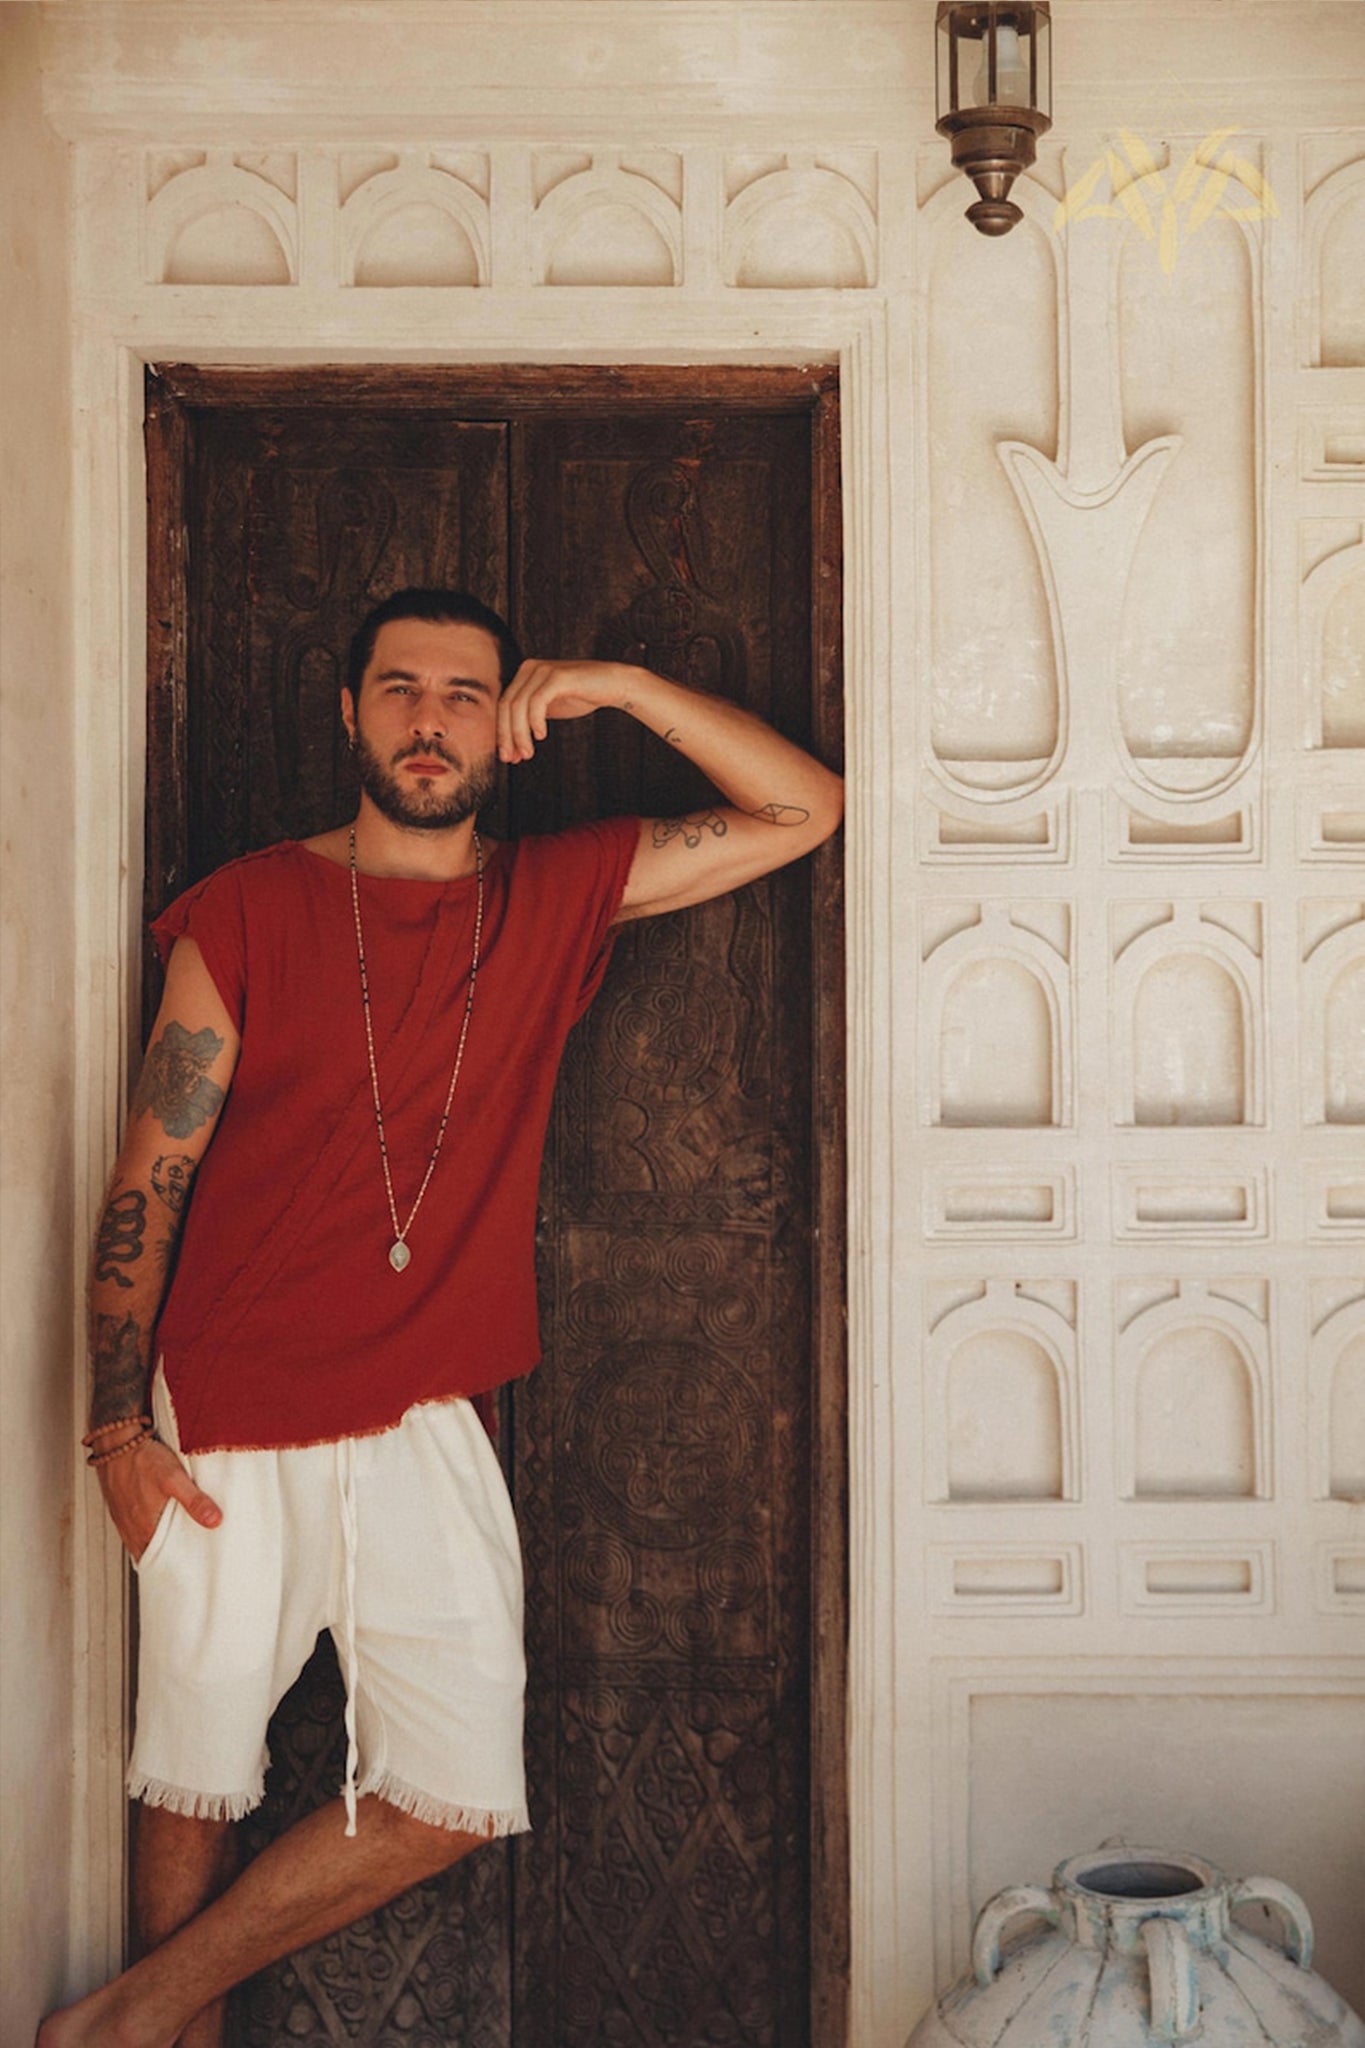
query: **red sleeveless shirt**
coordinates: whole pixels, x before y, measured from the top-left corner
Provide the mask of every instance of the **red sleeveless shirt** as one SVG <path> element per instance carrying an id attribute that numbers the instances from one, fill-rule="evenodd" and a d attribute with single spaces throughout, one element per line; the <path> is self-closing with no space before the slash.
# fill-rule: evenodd
<path id="1" fill-rule="evenodd" d="M 195 1184 L 174 1279 L 159 1324 L 158 1343 L 184 1449 L 287 1447 L 386 1429 L 416 1402 L 481 1393 L 531 1369 L 540 1357 L 533 1256 L 537 1183 L 552 1091 L 566 1035 L 598 990 L 640 829 L 631 817 L 488 849 L 482 955 L 462 1070 L 442 1149 L 409 1238 L 411 1264 L 395 1274 L 386 1256 L 393 1237 L 373 1109 L 348 871 L 291 840 L 229 864 L 176 900 L 152 927 L 164 958 L 182 935 L 194 939 L 243 1041 L 234 1080 Z M 466 1002 L 476 889 L 472 876 L 448 883 L 360 877 L 377 1067 L 399 1222 L 406 1221 L 434 1144 Z"/>

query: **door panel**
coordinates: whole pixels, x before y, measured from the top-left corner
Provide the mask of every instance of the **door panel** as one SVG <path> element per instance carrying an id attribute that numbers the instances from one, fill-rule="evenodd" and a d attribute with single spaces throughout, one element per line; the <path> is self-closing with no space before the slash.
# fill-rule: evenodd
<path id="1" fill-rule="evenodd" d="M 601 997 L 569 1044 L 547 1156 L 539 1237 L 546 1362 L 503 1398 L 503 1443 L 528 1565 L 529 1777 L 535 1836 L 487 1849 L 343 1934 L 264 1973 L 233 1997 L 231 2043 L 479 2043 L 479 2048 L 807 2042 L 811 2009 L 840 2015 L 846 1933 L 841 1837 L 843 1632 L 838 1090 L 813 1117 L 812 1060 L 837 1067 L 837 904 L 828 855 L 710 906 L 625 927 Z M 404 583 L 468 583 L 508 610 L 531 652 L 588 651 L 642 661 L 749 705 L 799 739 L 828 742 L 837 679 L 828 591 L 837 577 L 828 499 L 812 493 L 812 455 L 833 445 L 809 385 L 789 403 L 726 407 L 707 372 L 704 405 L 681 403 L 683 373 L 641 373 L 602 404 L 582 371 L 572 396 L 523 370 L 500 399 L 492 376 L 369 378 L 338 394 L 335 373 L 303 373 L 264 403 L 242 373 L 173 371 L 153 390 L 148 442 L 153 528 L 148 914 L 224 858 L 341 821 L 356 799 L 333 707 L 355 614 Z M 706 803 L 709 787 L 677 754 L 621 715 L 552 728 L 551 744 L 510 780 L 497 825 L 517 834 L 616 811 L 673 812 Z M 275 1717 L 267 1804 L 246 1826 L 255 1848 L 337 1788 L 341 1686 L 326 1640 Z"/>
<path id="2" fill-rule="evenodd" d="M 515 1478 L 536 1591 L 527 1619 L 535 1838 L 515 1850 L 516 1982 L 539 1987 L 517 2014 L 524 2048 L 588 2048 L 600 2043 L 800 2043 L 809 2039 L 809 1511 L 811 1340 L 810 873 L 797 867 L 708 905 L 624 927 L 607 982 L 565 1060 L 542 1193 L 544 1369 L 514 1391 Z M 807 737 L 811 705 L 809 419 L 620 420 L 607 416 L 519 422 L 513 436 L 515 583 L 528 640 L 544 652 L 580 648 L 638 661 L 755 709 L 795 737 Z M 542 785 L 513 786 L 519 826 L 616 811 L 675 814 L 715 800 L 697 771 L 623 714 L 563 728 Z"/>

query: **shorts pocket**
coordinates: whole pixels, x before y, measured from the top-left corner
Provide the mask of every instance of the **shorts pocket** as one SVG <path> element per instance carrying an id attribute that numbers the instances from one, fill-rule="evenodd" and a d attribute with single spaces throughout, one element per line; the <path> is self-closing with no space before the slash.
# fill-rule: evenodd
<path id="1" fill-rule="evenodd" d="M 140 1556 L 133 1560 L 134 1570 L 141 1574 L 153 1563 L 166 1545 L 174 1517 L 180 1505 L 173 1496 L 167 1498 L 155 1525 L 152 1535 Z"/>

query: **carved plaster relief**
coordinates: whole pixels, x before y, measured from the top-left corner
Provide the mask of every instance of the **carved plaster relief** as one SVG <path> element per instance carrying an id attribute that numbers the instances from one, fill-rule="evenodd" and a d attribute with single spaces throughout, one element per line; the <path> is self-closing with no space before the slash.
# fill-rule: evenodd
<path id="1" fill-rule="evenodd" d="M 1118 1123 L 1150 1126 L 1253 1125 L 1262 1122 L 1262 935 L 1259 903 L 1129 903 L 1114 912 L 1113 1087 Z"/>
<path id="2" fill-rule="evenodd" d="M 1154 172 L 1123 195 L 1073 210 L 1062 237 L 1056 211 L 1027 179 L 1017 189 L 1027 218 L 1004 247 L 972 245 L 943 190 L 922 206 L 933 247 L 927 326 L 934 764 L 953 792 L 936 791 L 924 852 L 931 859 L 1065 859 L 1066 809 L 1022 804 L 1065 769 L 1111 780 L 1118 797 L 1109 844 L 1115 859 L 1245 861 L 1260 856 L 1257 805 L 1228 801 L 1252 754 L 1259 722 L 1255 466 L 1260 286 L 1259 245 L 1246 221 L 1205 217 L 1171 277 L 1130 222 L 1134 209 L 1160 206 L 1163 172 Z M 1011 348 L 983 358 L 966 401 L 956 372 L 963 336 L 991 322 L 1011 335 Z M 990 454 L 1003 465 L 1026 525 L 1031 551 L 995 486 Z M 1232 175 L 1218 189 L 1240 194 Z"/>
<path id="3" fill-rule="evenodd" d="M 1327 749 L 1365 749 L 1365 538 L 1326 554 L 1304 577 L 1301 596 L 1304 683 L 1308 710 L 1310 746 Z"/>
<path id="4" fill-rule="evenodd" d="M 1336 368 L 1365 366 L 1365 157 L 1358 157 L 1330 174 L 1311 190 L 1305 201 L 1302 253 L 1305 362 L 1311 367 Z"/>
<path id="5" fill-rule="evenodd" d="M 673 286 L 682 282 L 681 158 L 665 151 L 627 160 L 618 152 L 598 151 L 585 158 L 542 150 L 532 158 L 535 194 L 534 253 L 536 279 L 550 285 L 611 286 Z"/>
<path id="6" fill-rule="evenodd" d="M 1304 1119 L 1307 1124 L 1354 1125 L 1365 1123 L 1365 906 L 1359 902 L 1324 900 L 1303 905 L 1302 1038 L 1304 1057 Z"/>
<path id="7" fill-rule="evenodd" d="M 865 289 L 877 283 L 876 163 L 870 152 L 822 155 L 807 151 L 792 151 L 778 157 L 730 156 L 726 162 L 722 273 L 727 285 L 768 289 Z"/>
<path id="8" fill-rule="evenodd" d="M 1165 476 L 1136 539 L 1121 611 L 1115 701 L 1119 741 L 1134 779 L 1156 797 L 1208 796 L 1235 776 L 1252 740 L 1256 703 L 1255 376 L 1253 263 L 1241 224 L 1213 218 L 1190 243 L 1173 277 L 1164 276 L 1148 244 L 1130 229 L 1119 262 L 1117 294 L 1124 443 L 1133 450 L 1172 445 Z"/>
<path id="9" fill-rule="evenodd" d="M 1168 1288 L 1120 1287 L 1118 1344 L 1120 1489 L 1125 1499 L 1208 1500 L 1268 1496 L 1271 1492 L 1269 1391 L 1270 1369 L 1265 1283 L 1179 1281 Z"/>
<path id="10" fill-rule="evenodd" d="M 965 1301 L 946 1293 L 929 1337 L 929 1383 L 932 1406 L 930 1498 L 956 1503 L 1078 1499 L 1080 1492 L 1079 1396 L 1076 1336 L 1076 1290 L 1072 1282 L 1032 1283 L 993 1279 Z"/>
<path id="11" fill-rule="evenodd" d="M 364 287 L 444 287 L 488 284 L 491 262 L 487 156 L 473 153 L 453 160 L 414 150 L 368 172 L 356 158 L 343 156 L 338 163 L 339 222 L 342 284 Z"/>
<path id="12" fill-rule="evenodd" d="M 228 149 L 201 152 L 152 152 L 146 160 L 147 202 L 144 214 L 144 275 L 148 282 L 187 285 L 279 286 L 295 283 L 298 275 L 298 229 L 294 157 L 281 153 L 235 155 Z"/>
<path id="13" fill-rule="evenodd" d="M 1053 1126 L 1070 1124 L 1073 1067 L 1070 912 L 1066 905 L 986 903 L 975 907 L 952 906 L 942 924 L 931 906 L 925 916 L 924 987 L 928 1068 L 924 1078 L 925 1120 L 938 1125 L 988 1127 Z M 972 923 L 958 926 L 964 911 Z"/>
<path id="14" fill-rule="evenodd" d="M 1085 1611 L 1083 1546 L 1071 1545 L 981 1545 L 929 1546 L 930 1606 L 935 1613 L 956 1620 L 983 1616 L 1076 1615 Z"/>
<path id="15" fill-rule="evenodd" d="M 1317 1313 L 1310 1339 L 1313 1393 L 1313 1492 L 1316 1498 L 1365 1502 L 1365 1294 L 1349 1295 L 1343 1300 L 1338 1289 L 1325 1285 L 1318 1289 Z"/>
<path id="16" fill-rule="evenodd" d="M 928 318 L 929 423 L 927 437 L 931 518 L 932 703 L 929 732 L 933 758 L 950 791 L 1000 803 L 1035 792 L 1053 775 L 1065 744 L 1066 715 L 1047 593 L 1026 518 L 1001 460 L 1007 434 L 1026 434 L 1048 458 L 1057 452 L 1059 392 L 1058 287 L 1055 243 L 1031 218 L 1000 243 L 987 242 L 962 218 L 953 193 L 943 194 L 933 235 Z M 1011 812 L 1012 849 L 1047 843 L 1048 827 L 1035 802 L 1026 821 Z M 1009 349 L 984 348 L 974 355 L 971 379 L 960 376 L 962 353 L 975 333 L 1009 331 Z M 961 825 L 956 836 L 968 845 L 969 826 Z"/>
<path id="17" fill-rule="evenodd" d="M 1273 1611 L 1275 1604 L 1274 1546 L 1269 1543 L 1166 1543 L 1154 1545 L 1134 1543 L 1119 1545 L 1120 1605 L 1124 1613 L 1139 1615 L 1162 1611 L 1169 1614 L 1252 1613 Z"/>
<path id="18" fill-rule="evenodd" d="M 1114 1219 L 1116 1235 L 1123 1238 L 1180 1240 L 1261 1239 L 1268 1235 L 1270 1224 L 1268 1177 L 1265 1168 L 1252 1173 L 1218 1172 L 1211 1164 L 1207 1171 L 1172 1172 L 1164 1162 L 1114 1170 Z"/>

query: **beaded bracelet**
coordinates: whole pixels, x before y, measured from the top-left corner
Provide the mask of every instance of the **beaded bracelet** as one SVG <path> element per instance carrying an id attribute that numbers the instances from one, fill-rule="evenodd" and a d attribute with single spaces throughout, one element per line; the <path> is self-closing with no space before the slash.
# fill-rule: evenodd
<path id="1" fill-rule="evenodd" d="M 81 1439 L 82 1446 L 90 1449 L 100 1440 L 120 1430 L 135 1424 L 139 1430 L 145 1432 L 153 1427 L 153 1417 L 149 1414 L 144 1413 L 137 1416 L 130 1416 L 117 1418 L 89 1430 Z"/>
<path id="2" fill-rule="evenodd" d="M 100 1467 L 124 1455 L 137 1450 L 147 1441 L 155 1437 L 155 1431 L 150 1427 L 140 1431 L 132 1437 L 118 1444 L 108 1451 L 98 1452 L 93 1450 L 87 1455 L 86 1464 L 91 1467 Z"/>

